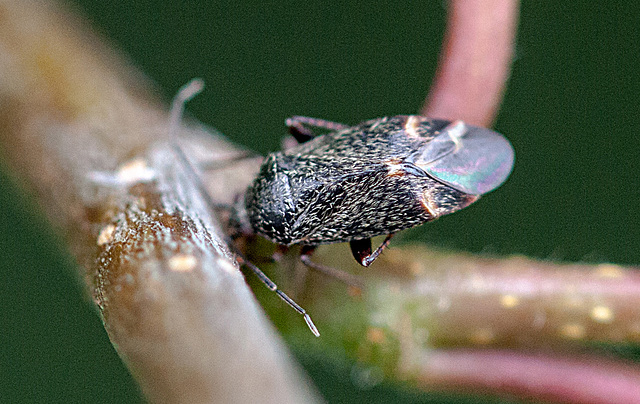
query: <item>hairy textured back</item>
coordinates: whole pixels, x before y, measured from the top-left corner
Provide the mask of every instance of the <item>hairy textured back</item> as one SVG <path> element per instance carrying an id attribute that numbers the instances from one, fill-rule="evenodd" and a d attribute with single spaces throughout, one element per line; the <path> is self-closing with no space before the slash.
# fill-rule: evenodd
<path id="1" fill-rule="evenodd" d="M 280 244 L 304 244 L 313 245 L 362 239 L 406 229 L 434 219 L 445 212 L 450 213 L 475 201 L 477 197 L 463 193 L 438 182 L 421 171 L 414 171 L 402 163 L 424 144 L 429 142 L 449 122 L 420 118 L 420 123 L 409 127 L 409 116 L 399 116 L 369 121 L 349 129 L 321 136 L 290 150 L 271 154 L 264 162 L 260 174 L 247 193 L 245 204 L 254 231 Z"/>

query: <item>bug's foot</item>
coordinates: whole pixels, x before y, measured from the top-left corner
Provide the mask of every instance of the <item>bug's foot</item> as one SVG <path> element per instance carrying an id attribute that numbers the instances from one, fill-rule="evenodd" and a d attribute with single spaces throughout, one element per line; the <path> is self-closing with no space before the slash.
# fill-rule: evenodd
<path id="1" fill-rule="evenodd" d="M 382 243 L 376 250 L 372 252 L 371 247 L 371 239 L 353 240 L 350 243 L 351 250 L 354 257 L 358 263 L 365 267 L 370 266 L 378 257 L 381 253 L 388 245 L 390 241 L 394 234 L 392 233 L 387 235 L 385 239 Z"/>

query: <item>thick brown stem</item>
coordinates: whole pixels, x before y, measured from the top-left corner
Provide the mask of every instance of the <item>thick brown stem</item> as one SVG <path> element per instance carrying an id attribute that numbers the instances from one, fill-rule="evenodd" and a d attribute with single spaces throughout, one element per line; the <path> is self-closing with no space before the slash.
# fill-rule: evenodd
<path id="1" fill-rule="evenodd" d="M 48 1 L 0 1 L 0 139 L 7 158 L 15 170 L 37 193 L 37 197 L 51 218 L 67 234 L 89 290 L 99 308 L 110 338 L 151 401 L 178 403 L 209 402 L 315 402 L 302 373 L 292 363 L 286 351 L 254 299 L 225 244 L 224 236 L 194 183 L 180 165 L 166 142 L 168 113 L 152 101 L 141 78 L 72 20 Z M 227 143 L 213 139 L 201 129 L 181 127 L 185 147 L 215 156 L 233 149 Z"/>

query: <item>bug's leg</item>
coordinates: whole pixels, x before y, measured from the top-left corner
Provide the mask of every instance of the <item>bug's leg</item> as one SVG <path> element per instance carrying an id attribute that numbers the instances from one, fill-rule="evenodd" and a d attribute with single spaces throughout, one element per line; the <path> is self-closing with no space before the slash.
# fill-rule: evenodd
<path id="1" fill-rule="evenodd" d="M 282 245 L 278 244 L 275 251 L 272 255 L 272 260 L 276 262 L 280 263 L 285 255 L 289 249 L 289 247 L 285 245 Z"/>
<path id="2" fill-rule="evenodd" d="M 300 258 L 304 265 L 312 269 L 323 273 L 328 276 L 333 277 L 343 282 L 348 285 L 361 289 L 363 285 L 361 281 L 356 277 L 352 275 L 334 268 L 322 265 L 312 261 L 311 256 L 317 247 L 313 246 L 305 246 L 302 247 Z"/>
<path id="3" fill-rule="evenodd" d="M 370 265 L 377 259 L 380 254 L 388 245 L 390 241 L 394 234 L 392 233 L 387 235 L 385 239 L 379 247 L 372 253 L 371 248 L 371 239 L 355 240 L 351 241 L 350 245 L 352 253 L 357 262 L 366 267 Z"/>
<path id="4" fill-rule="evenodd" d="M 205 162 L 199 164 L 199 168 L 203 171 L 209 172 L 218 170 L 226 168 L 234 164 L 239 163 L 245 160 L 258 157 L 263 158 L 255 153 L 248 150 L 243 150 L 233 155 L 221 158 L 216 159 L 211 161 Z"/>
<path id="5" fill-rule="evenodd" d="M 314 138 L 317 135 L 308 127 L 314 127 L 333 131 L 337 131 L 345 129 L 349 127 L 348 125 L 316 118 L 313 118 L 301 116 L 294 116 L 286 119 L 285 124 L 288 128 L 291 135 L 300 143 L 304 143 Z"/>
<path id="6" fill-rule="evenodd" d="M 239 254 L 237 258 L 239 263 L 249 268 L 260 280 L 263 284 L 273 291 L 284 301 L 295 310 L 302 315 L 311 332 L 317 337 L 321 335 L 306 310 L 299 305 L 292 299 L 277 287 L 277 285 L 255 265 Z"/>
<path id="7" fill-rule="evenodd" d="M 316 118 L 301 116 L 294 116 L 286 119 L 286 125 L 291 126 L 292 124 L 303 125 L 324 129 L 332 131 L 336 131 L 345 129 L 349 128 L 349 125 L 344 124 L 332 121 Z"/>
<path id="8" fill-rule="evenodd" d="M 296 141 L 300 144 L 304 143 L 316 137 L 312 130 L 304 126 L 300 123 L 292 119 L 294 118 L 288 118 L 286 121 L 286 125 L 288 128 L 290 134 L 294 137 Z"/>
<path id="9" fill-rule="evenodd" d="M 366 238 L 368 239 L 354 240 L 350 241 L 350 245 L 351 251 L 356 261 L 362 265 L 367 266 L 363 264 L 366 257 L 370 256 L 372 251 L 371 242 L 371 238 Z"/>

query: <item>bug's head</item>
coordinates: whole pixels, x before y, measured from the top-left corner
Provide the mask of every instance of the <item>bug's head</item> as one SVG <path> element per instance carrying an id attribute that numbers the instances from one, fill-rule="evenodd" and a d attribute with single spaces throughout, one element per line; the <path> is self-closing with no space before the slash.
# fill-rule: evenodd
<path id="1" fill-rule="evenodd" d="M 478 197 L 499 187 L 507 178 L 511 172 L 514 162 L 514 151 L 509 141 L 502 135 L 489 129 L 467 125 L 461 121 L 455 121 L 446 126 L 430 141 L 410 156 L 408 161 L 422 169 L 432 177 L 458 191 Z"/>

